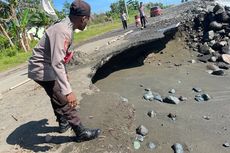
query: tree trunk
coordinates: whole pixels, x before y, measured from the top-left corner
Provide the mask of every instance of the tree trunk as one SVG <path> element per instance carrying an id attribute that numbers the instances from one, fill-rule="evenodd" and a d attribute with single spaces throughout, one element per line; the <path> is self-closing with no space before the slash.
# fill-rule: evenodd
<path id="1" fill-rule="evenodd" d="M 25 52 L 29 52 L 28 51 L 23 40 L 24 39 L 20 39 L 20 46 L 18 47 L 22 48 Z"/>
<path id="2" fill-rule="evenodd" d="M 8 34 L 5 29 L 2 25 L 1 23 L 0 26 L 0 30 L 4 35 L 5 36 L 6 36 L 10 43 L 13 48 L 14 46 L 14 44 Z"/>
<path id="3" fill-rule="evenodd" d="M 28 42 L 27 34 L 25 30 L 23 30 L 22 34 L 22 38 L 26 48 L 26 51 L 29 51 L 30 49 L 29 40 Z"/>

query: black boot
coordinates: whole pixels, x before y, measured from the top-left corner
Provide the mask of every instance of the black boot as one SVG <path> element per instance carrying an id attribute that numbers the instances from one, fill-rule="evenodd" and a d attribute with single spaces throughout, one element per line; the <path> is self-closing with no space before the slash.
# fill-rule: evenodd
<path id="1" fill-rule="evenodd" d="M 68 121 L 64 118 L 62 118 L 58 121 L 59 123 L 59 133 L 63 133 L 67 131 L 70 127 L 70 125 Z"/>
<path id="2" fill-rule="evenodd" d="M 74 132 L 75 132 L 76 136 L 76 141 L 79 142 L 88 141 L 96 138 L 100 135 L 101 131 L 100 129 L 90 129 L 86 128 L 80 123 L 79 125 L 72 127 Z"/>

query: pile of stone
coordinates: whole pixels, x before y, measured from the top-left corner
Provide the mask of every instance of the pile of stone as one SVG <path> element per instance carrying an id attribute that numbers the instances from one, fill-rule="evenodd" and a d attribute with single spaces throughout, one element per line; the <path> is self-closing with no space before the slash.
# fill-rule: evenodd
<path id="1" fill-rule="evenodd" d="M 219 68 L 226 69 L 230 69 L 230 7 L 224 7 L 217 4 L 207 9 L 202 8 L 198 9 L 197 8 L 194 12 L 193 20 L 187 20 L 182 28 L 186 35 L 185 39 L 187 43 L 187 47 L 195 51 L 199 52 L 198 60 L 205 62 L 214 62 Z"/>

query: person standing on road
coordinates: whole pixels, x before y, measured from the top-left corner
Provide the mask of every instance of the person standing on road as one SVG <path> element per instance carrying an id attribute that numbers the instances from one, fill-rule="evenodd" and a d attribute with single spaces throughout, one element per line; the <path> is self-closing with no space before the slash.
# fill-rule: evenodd
<path id="1" fill-rule="evenodd" d="M 32 79 L 37 83 L 44 88 L 47 94 L 50 98 L 52 106 L 58 122 L 59 123 L 60 133 L 67 131 L 71 127 L 76 135 L 76 141 L 86 141 L 91 140 L 98 137 L 101 132 L 100 129 L 93 129 L 85 128 L 79 118 L 75 107 L 79 104 L 71 88 L 67 74 L 66 65 L 70 60 L 74 54 L 69 49 L 72 43 L 74 31 L 75 29 L 84 30 L 90 18 L 91 9 L 89 4 L 81 0 L 74 0 L 70 7 L 70 11 L 69 16 L 62 20 L 55 23 L 48 28 L 43 36 L 39 42 L 33 50 L 33 56 L 29 59 L 28 70 L 28 77 Z"/>
<path id="2" fill-rule="evenodd" d="M 142 26 L 141 29 L 146 28 L 146 16 L 145 15 L 143 2 L 140 2 L 139 10 L 140 14 L 141 26 Z"/>
<path id="3" fill-rule="evenodd" d="M 124 30 L 127 29 L 127 16 L 125 12 L 123 10 L 120 15 L 121 20 L 123 25 Z"/>

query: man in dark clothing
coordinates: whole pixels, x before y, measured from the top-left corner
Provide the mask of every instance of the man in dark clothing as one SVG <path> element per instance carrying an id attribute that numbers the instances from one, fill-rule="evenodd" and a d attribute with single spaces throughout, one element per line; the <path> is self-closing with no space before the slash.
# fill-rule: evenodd
<path id="1" fill-rule="evenodd" d="M 144 8 L 143 2 L 140 2 L 139 10 L 140 14 L 141 25 L 142 25 L 141 29 L 146 28 L 146 18 Z"/>
<path id="2" fill-rule="evenodd" d="M 32 79 L 37 83 L 43 87 L 50 98 L 53 109 L 58 121 L 61 133 L 66 132 L 71 126 L 75 133 L 77 141 L 85 141 L 97 138 L 100 133 L 100 129 L 91 129 L 85 128 L 82 124 L 75 108 L 79 104 L 75 96 L 72 91 L 68 78 L 65 64 L 69 62 L 73 55 L 73 52 L 70 50 L 73 38 L 73 34 L 75 29 L 84 30 L 88 22 L 90 17 L 90 13 L 91 9 L 89 4 L 83 1 L 79 0 L 75 0 L 70 7 L 70 12 L 69 16 L 62 20 L 50 26 L 45 32 L 45 33 L 37 45 L 33 50 L 33 54 L 29 61 L 28 72 L 28 77 Z"/>

